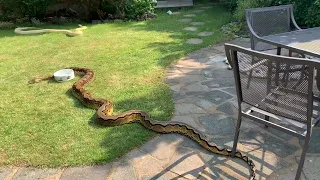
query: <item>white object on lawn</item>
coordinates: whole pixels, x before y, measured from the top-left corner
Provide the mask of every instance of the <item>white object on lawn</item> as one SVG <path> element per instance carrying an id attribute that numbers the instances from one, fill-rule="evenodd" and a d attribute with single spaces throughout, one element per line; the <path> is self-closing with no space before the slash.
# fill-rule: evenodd
<path id="1" fill-rule="evenodd" d="M 75 77 L 74 72 L 72 69 L 63 69 L 61 70 L 60 70 L 54 73 L 54 79 L 58 82 L 63 82 L 68 81 L 74 78 Z"/>
<path id="2" fill-rule="evenodd" d="M 169 10 L 167 13 L 170 15 L 172 14 L 172 11 Z"/>

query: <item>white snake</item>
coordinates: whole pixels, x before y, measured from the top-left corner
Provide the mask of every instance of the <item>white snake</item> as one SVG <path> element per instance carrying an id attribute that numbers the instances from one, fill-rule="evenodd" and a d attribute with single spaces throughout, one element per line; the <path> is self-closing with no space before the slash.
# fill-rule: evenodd
<path id="1" fill-rule="evenodd" d="M 31 34 L 48 33 L 61 33 L 65 34 L 70 37 L 73 37 L 83 35 L 82 29 L 83 30 L 87 28 L 86 26 L 79 25 L 79 28 L 76 28 L 73 32 L 72 30 L 56 29 L 35 29 L 35 27 L 19 27 L 14 30 L 15 33 L 18 34 L 26 35 Z"/>

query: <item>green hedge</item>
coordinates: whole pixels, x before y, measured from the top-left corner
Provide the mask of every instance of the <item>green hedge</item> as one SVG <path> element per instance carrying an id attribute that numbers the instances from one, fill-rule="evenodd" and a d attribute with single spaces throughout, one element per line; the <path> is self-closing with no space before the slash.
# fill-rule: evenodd
<path id="1" fill-rule="evenodd" d="M 0 0 L 0 7 L 1 9 L 0 20 L 9 20 L 19 18 L 21 18 L 25 16 L 30 17 L 41 18 L 45 15 L 46 9 L 50 4 L 52 0 Z"/>
<path id="2" fill-rule="evenodd" d="M 245 19 L 245 9 L 252 8 L 264 7 L 280 5 L 287 4 L 293 4 L 294 8 L 294 12 L 295 18 L 297 22 L 300 26 L 304 26 L 311 27 L 320 26 L 320 0 L 280 0 L 282 1 L 276 0 L 220 0 L 221 4 L 222 3 L 228 7 L 234 12 L 234 18 L 236 21 L 243 22 Z"/>
<path id="3" fill-rule="evenodd" d="M 65 9 L 69 9 L 77 6 L 77 14 L 80 14 L 81 20 L 106 19 L 143 19 L 143 17 L 154 12 L 154 4 L 152 0 L 0 0 L 0 21 L 15 21 L 16 19 L 23 18 L 27 17 L 29 19 L 36 18 L 41 20 L 45 18 L 48 9 L 54 6 L 58 5 Z"/>

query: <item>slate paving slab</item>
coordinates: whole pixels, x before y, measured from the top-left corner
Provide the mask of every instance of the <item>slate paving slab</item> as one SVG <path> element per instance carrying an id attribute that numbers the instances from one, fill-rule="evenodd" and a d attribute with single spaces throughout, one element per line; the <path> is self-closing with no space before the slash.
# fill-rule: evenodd
<path id="1" fill-rule="evenodd" d="M 203 109 L 193 104 L 189 104 L 185 103 L 183 104 L 176 104 L 175 107 L 176 113 L 177 115 L 190 114 L 200 114 L 198 113 L 202 114 L 206 113 Z"/>
<path id="2" fill-rule="evenodd" d="M 271 174 L 268 178 L 268 179 L 273 180 L 291 180 L 295 179 L 297 167 L 297 165 L 293 165 L 293 166 L 287 168 L 283 168 L 276 171 Z M 306 180 L 306 178 L 304 174 L 302 172 L 300 179 L 301 180 Z"/>
<path id="3" fill-rule="evenodd" d="M 204 132 L 204 128 L 202 127 L 198 124 L 196 122 L 192 116 L 190 115 L 185 115 L 179 116 L 181 115 L 175 115 L 172 119 L 172 121 L 180 123 L 184 123 L 191 126 L 191 127 L 196 128 L 196 130 Z"/>
<path id="4" fill-rule="evenodd" d="M 181 83 L 189 83 L 198 82 L 204 80 L 204 77 L 200 75 L 197 75 L 191 74 L 187 76 L 183 74 L 179 75 L 172 75 L 168 76 L 167 80 L 165 81 L 170 84 L 171 83 L 176 83 L 174 84 Z"/>
<path id="5" fill-rule="evenodd" d="M 245 179 L 249 179 L 250 177 L 250 172 L 247 164 L 243 161 L 237 158 L 229 158 L 221 156 L 213 156 L 211 163 L 202 171 L 199 177 L 199 179 L 228 179 L 232 180 Z"/>
<path id="6" fill-rule="evenodd" d="M 191 92 L 204 92 L 209 90 L 209 88 L 200 84 L 195 82 L 196 83 L 193 83 L 189 85 L 184 87 L 183 90 L 180 91 Z"/>
<path id="7" fill-rule="evenodd" d="M 163 169 L 163 168 L 160 163 L 156 160 L 150 155 L 145 155 L 141 160 L 136 163 L 133 164 L 133 166 L 137 175 L 137 179 L 147 179 L 151 178 L 155 176 L 161 176 L 158 178 L 162 177 L 163 179 L 167 179 L 171 178 L 166 175 L 164 175 L 167 171 Z"/>
<path id="8" fill-rule="evenodd" d="M 316 180 L 320 178 L 320 173 L 319 169 L 320 165 L 320 156 L 307 155 L 305 161 L 303 169 L 304 174 L 308 180 Z M 300 158 L 297 158 L 297 163 L 298 163 Z"/>
<path id="9" fill-rule="evenodd" d="M 205 110 L 209 109 L 209 108 L 213 107 L 214 104 L 211 102 L 207 100 L 203 99 L 198 99 L 197 97 L 197 102 L 196 100 L 195 104 Z"/>
<path id="10" fill-rule="evenodd" d="M 131 165 L 125 162 L 120 162 L 113 173 L 111 179 L 114 180 L 133 180 L 137 179 L 136 173 L 134 167 Z"/>
<path id="11" fill-rule="evenodd" d="M 314 129 L 313 129 L 311 138 L 308 151 L 306 152 L 311 153 L 319 153 L 320 155 L 320 143 L 319 139 L 320 135 L 320 129 L 316 128 Z M 303 146 L 304 142 L 304 140 L 300 139 L 300 145 Z"/>
<path id="12" fill-rule="evenodd" d="M 214 64 L 218 62 L 224 62 L 226 60 L 226 56 L 222 56 L 218 55 L 218 56 L 212 58 L 208 58 L 210 59 L 205 63 L 208 64 Z"/>
<path id="13" fill-rule="evenodd" d="M 204 41 L 202 39 L 196 38 L 190 38 L 192 39 L 188 39 L 187 42 L 188 44 L 192 44 L 197 45 L 195 44 L 200 44 Z"/>
<path id="14" fill-rule="evenodd" d="M 235 130 L 235 125 L 234 121 L 231 117 L 220 114 L 217 114 L 213 116 L 212 115 L 208 115 L 200 117 L 200 122 L 205 129 L 206 131 L 205 133 L 207 134 L 225 136 L 230 134 L 234 134 Z"/>
<path id="15" fill-rule="evenodd" d="M 12 171 L 13 171 L 11 168 L 5 167 L 0 167 L 0 179 L 6 179 L 11 173 L 12 175 Z"/>
<path id="16" fill-rule="evenodd" d="M 202 82 L 202 84 L 207 86 L 210 88 L 217 88 L 217 84 L 219 85 L 218 87 L 231 87 L 235 86 L 235 84 L 233 76 L 233 72 L 227 71 L 224 69 L 215 69 L 210 71 L 206 69 L 205 71 L 207 72 L 207 77 L 209 77 L 213 78 L 208 81 L 206 81 Z M 211 76 L 210 74 L 211 72 Z"/>
<path id="17" fill-rule="evenodd" d="M 216 105 L 220 104 L 234 97 L 226 93 L 219 90 L 213 90 L 211 91 L 198 93 L 197 96 L 198 97 L 203 99 L 207 99 L 206 100 L 211 102 Z"/>
<path id="18" fill-rule="evenodd" d="M 12 179 L 15 180 L 22 180 L 39 179 L 47 179 L 47 180 L 51 179 L 53 180 L 57 178 L 58 177 L 57 174 L 62 170 L 58 169 L 47 169 L 29 168 L 22 168 L 14 175 Z M 72 180 L 76 178 L 74 178 L 69 179 Z"/>
<path id="19" fill-rule="evenodd" d="M 272 152 L 278 155 L 279 156 L 284 158 L 295 153 L 298 150 L 297 147 L 285 141 L 273 136 L 266 132 L 266 130 L 262 130 L 256 129 L 257 130 L 251 129 L 240 131 L 240 137 L 239 142 L 251 148 L 252 149 L 258 149 Z M 242 134 L 243 131 L 247 133 Z"/>
<path id="20" fill-rule="evenodd" d="M 188 179 L 196 179 L 201 171 L 202 171 L 205 165 L 205 164 L 201 159 L 197 153 L 189 149 L 183 147 L 179 147 L 176 152 L 172 157 L 170 164 L 166 169 L 178 174 Z"/>
<path id="21" fill-rule="evenodd" d="M 221 105 L 217 107 L 217 110 L 225 113 L 229 115 L 234 115 L 238 113 L 238 109 L 234 106 L 234 104 L 230 102 L 225 102 L 227 103 L 221 104 Z"/>
<path id="22" fill-rule="evenodd" d="M 182 137 L 178 135 L 164 134 L 166 135 L 160 135 L 145 144 L 140 148 L 139 149 L 144 152 L 149 154 L 153 157 L 156 158 L 159 163 L 164 167 L 169 163 L 172 156 L 175 153 L 176 149 L 176 144 L 177 144 L 182 141 Z"/>
<path id="23" fill-rule="evenodd" d="M 111 165 L 109 164 L 101 166 L 94 166 L 76 167 L 68 168 L 65 170 L 63 172 L 60 178 L 60 180 L 89 180 L 93 179 L 98 180 L 105 180 L 107 177 L 111 169 Z M 28 179 L 32 179 L 34 178 L 30 178 Z"/>
<path id="24" fill-rule="evenodd" d="M 231 94 L 236 95 L 236 88 L 234 87 L 229 87 L 231 88 L 226 88 L 222 90 L 225 91 Z"/>

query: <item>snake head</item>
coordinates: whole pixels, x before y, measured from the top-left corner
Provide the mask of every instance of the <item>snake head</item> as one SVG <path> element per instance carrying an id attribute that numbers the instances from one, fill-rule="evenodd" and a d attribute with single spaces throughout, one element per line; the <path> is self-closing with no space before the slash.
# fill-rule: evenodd
<path id="1" fill-rule="evenodd" d="M 105 104 L 104 112 L 105 114 L 111 116 L 113 112 L 113 104 L 112 103 L 108 101 L 106 105 Z"/>

